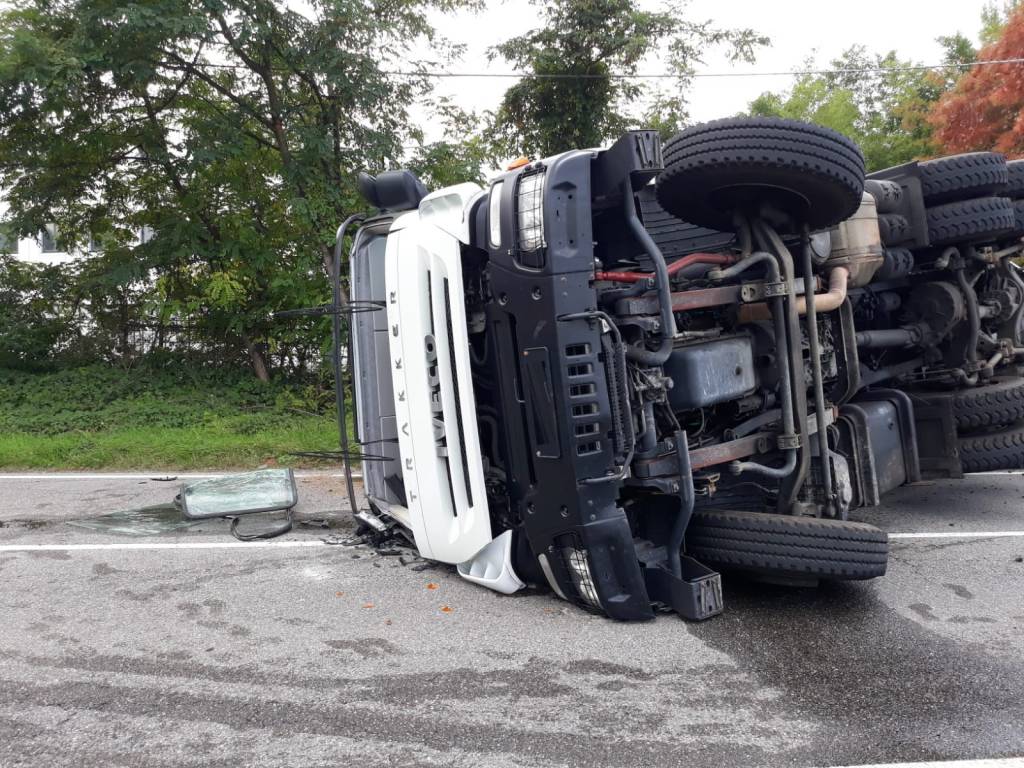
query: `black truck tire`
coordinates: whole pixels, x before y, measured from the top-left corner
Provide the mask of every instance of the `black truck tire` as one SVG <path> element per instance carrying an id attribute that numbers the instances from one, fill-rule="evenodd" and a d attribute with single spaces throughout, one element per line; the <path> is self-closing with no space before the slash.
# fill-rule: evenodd
<path id="1" fill-rule="evenodd" d="M 953 414 L 958 431 L 968 432 L 989 427 L 999 427 L 1024 420 L 1024 377 L 995 377 L 983 386 L 960 390 L 953 393 L 915 392 L 911 394 L 912 399 L 930 403 L 936 403 L 947 397 L 951 397 Z"/>
<path id="2" fill-rule="evenodd" d="M 989 152 L 976 152 L 940 158 L 920 163 L 920 176 L 924 198 L 929 205 L 984 196 L 999 192 L 1007 185 L 1008 173 L 1005 157 L 999 153 Z"/>
<path id="3" fill-rule="evenodd" d="M 1024 233 L 1024 200 L 1015 200 L 1013 203 L 1015 215 L 1015 227 L 1014 234 Z"/>
<path id="4" fill-rule="evenodd" d="M 860 205 L 864 187 L 864 158 L 856 143 L 834 130 L 811 124 L 776 118 L 729 118 L 689 127 L 665 143 L 664 170 L 657 179 L 657 199 L 664 209 L 686 221 L 722 231 L 735 231 L 732 215 L 738 208 L 755 210 L 765 203 L 788 214 L 795 225 L 805 223 L 812 229 L 825 229 L 851 216 Z"/>
<path id="5" fill-rule="evenodd" d="M 906 217 L 898 214 L 882 214 L 878 216 L 879 231 L 883 245 L 896 245 L 907 240 L 911 235 L 910 225 Z"/>
<path id="6" fill-rule="evenodd" d="M 1015 229 L 1016 221 L 1013 203 L 1010 199 L 1001 197 L 986 197 L 961 201 L 930 207 L 926 209 L 929 239 L 932 245 L 945 245 L 954 243 L 982 241 L 988 239 L 995 239 Z"/>
<path id="7" fill-rule="evenodd" d="M 885 180 L 874 180 L 870 179 L 865 182 L 865 189 L 875 198 L 878 214 L 894 213 L 899 210 L 903 197 L 903 188 L 896 182 Z"/>
<path id="8" fill-rule="evenodd" d="M 1024 198 L 1024 160 L 1007 161 L 1008 180 L 1006 185 L 1001 194 L 1014 199 Z"/>
<path id="9" fill-rule="evenodd" d="M 1024 423 L 1018 423 L 998 431 L 962 436 L 958 439 L 958 445 L 962 468 L 965 473 L 1017 469 L 1024 469 Z"/>
<path id="10" fill-rule="evenodd" d="M 805 579 L 862 580 L 878 577 L 885 574 L 888 554 L 887 534 L 876 527 L 862 523 L 753 512 L 696 510 L 686 533 L 687 554 L 715 569 L 748 572 L 763 575 Z"/>

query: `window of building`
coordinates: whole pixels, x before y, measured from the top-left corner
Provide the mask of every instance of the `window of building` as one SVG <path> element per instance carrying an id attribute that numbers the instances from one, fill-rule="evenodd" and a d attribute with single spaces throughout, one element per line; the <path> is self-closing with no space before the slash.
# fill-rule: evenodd
<path id="1" fill-rule="evenodd" d="M 19 242 L 16 236 L 12 236 L 7 233 L 0 231 L 0 254 L 7 255 L 18 255 Z"/>
<path id="2" fill-rule="evenodd" d="M 41 249 L 43 253 L 51 253 L 60 252 L 57 241 L 57 229 L 55 224 L 47 224 L 44 229 L 40 234 L 39 239 Z"/>

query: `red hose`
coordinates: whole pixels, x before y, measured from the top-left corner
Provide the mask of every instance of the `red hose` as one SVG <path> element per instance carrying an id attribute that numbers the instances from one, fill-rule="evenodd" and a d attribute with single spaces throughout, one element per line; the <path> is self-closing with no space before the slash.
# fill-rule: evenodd
<path id="1" fill-rule="evenodd" d="M 729 265 L 735 263 L 736 257 L 729 254 L 703 253 L 694 253 L 683 257 L 667 266 L 667 271 L 670 276 L 690 265 L 696 264 Z M 654 273 L 603 271 L 597 271 L 594 279 L 614 282 L 633 283 L 653 278 Z"/>

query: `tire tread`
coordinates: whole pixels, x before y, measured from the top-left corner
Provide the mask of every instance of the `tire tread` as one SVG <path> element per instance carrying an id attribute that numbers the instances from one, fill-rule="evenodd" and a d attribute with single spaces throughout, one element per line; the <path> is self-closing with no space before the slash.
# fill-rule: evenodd
<path id="1" fill-rule="evenodd" d="M 993 238 L 1013 230 L 1016 224 L 1015 212 L 1011 199 L 1000 197 L 984 197 L 938 205 L 927 209 L 928 234 L 932 245 L 940 245 Z"/>
<path id="2" fill-rule="evenodd" d="M 923 162 L 919 165 L 922 188 L 926 202 L 930 204 L 969 199 L 1000 192 L 1006 185 L 1009 178 L 1005 156 L 992 152 L 975 152 L 939 158 Z"/>
<path id="3" fill-rule="evenodd" d="M 712 510 L 697 510 L 686 538 L 688 552 L 698 559 L 725 569 L 751 570 L 755 572 L 856 580 L 872 578 L 884 574 L 888 555 L 888 539 L 884 531 L 862 523 L 759 513 Z"/>

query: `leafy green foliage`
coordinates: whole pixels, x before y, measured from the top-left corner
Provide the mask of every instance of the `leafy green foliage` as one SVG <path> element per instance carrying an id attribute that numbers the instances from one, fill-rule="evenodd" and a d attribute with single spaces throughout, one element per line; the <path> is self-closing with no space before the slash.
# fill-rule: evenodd
<path id="1" fill-rule="evenodd" d="M 834 129 L 857 141 L 864 153 L 870 171 L 896 165 L 933 154 L 932 129 L 927 120 L 928 112 L 948 86 L 943 73 L 912 69 L 913 62 L 903 61 L 893 52 L 872 55 L 862 46 L 853 46 L 828 64 L 829 73 L 801 75 L 788 93 L 764 93 L 751 103 L 749 111 L 751 115 L 774 116 L 814 122 Z M 813 61 L 808 63 L 808 69 L 813 69 Z"/>
<path id="2" fill-rule="evenodd" d="M 107 0 L 19 0 L 0 17 L 0 188 L 7 190 L 9 227 L 24 237 L 36 233 L 45 222 L 55 222 L 63 240 L 74 247 L 96 238 L 104 247 L 83 274 L 80 295 L 100 329 L 118 324 L 125 337 L 134 311 L 151 324 L 187 324 L 193 334 L 245 350 L 257 374 L 265 379 L 274 345 L 301 344 L 292 321 L 274 320 L 275 311 L 324 303 L 329 295 L 324 266 L 338 221 L 364 206 L 354 189 L 355 172 L 380 168 L 399 155 L 409 131 L 408 106 L 428 87 L 425 79 L 391 75 L 389 62 L 406 61 L 410 49 L 423 42 L 443 56 L 447 48 L 426 19 L 426 9 L 451 10 L 460 0 L 387 0 L 369 5 L 359 0 L 312 0 L 298 8 L 270 0 L 155 0 L 142 3 Z M 137 247 L 134 238 L 143 229 L 156 235 Z"/>
<path id="3" fill-rule="evenodd" d="M 994 44 L 1002 37 L 1005 27 L 1014 11 L 1021 6 L 1022 0 L 990 0 L 984 7 L 981 14 L 981 30 L 979 35 L 982 46 L 988 46 Z"/>
<path id="4" fill-rule="evenodd" d="M 431 190 L 466 182 L 484 183 L 482 169 L 487 166 L 494 166 L 499 162 L 487 133 L 487 117 L 463 110 L 447 98 L 441 98 L 433 104 L 435 115 L 444 127 L 445 140 L 419 144 L 407 165 Z"/>
<path id="5" fill-rule="evenodd" d="M 633 125 L 640 115 L 635 106 L 647 100 L 651 108 L 643 115 L 646 120 L 659 120 L 664 131 L 678 130 L 687 114 L 684 94 L 704 50 L 717 44 L 726 46 L 732 60 L 752 61 L 756 48 L 769 42 L 749 29 L 721 30 L 709 22 L 697 23 L 686 18 L 681 7 L 668 5 L 663 11 L 643 11 L 635 0 L 549 0 L 537 3 L 542 21 L 537 29 L 496 46 L 489 55 L 507 61 L 513 68 L 531 73 L 507 90 L 495 118 L 493 136 L 497 151 L 511 157 L 522 154 L 548 156 L 572 148 L 597 147 Z M 672 91 L 657 91 L 641 82 L 620 77 L 637 73 L 642 64 L 656 57 L 659 70 L 666 66 L 675 74 Z"/>
<path id="6" fill-rule="evenodd" d="M 73 335 L 75 308 L 68 300 L 68 278 L 66 273 L 57 267 L 48 267 L 19 261 L 11 256 L 0 255 L 0 367 L 42 368 L 51 362 L 55 350 L 68 348 L 74 341 Z"/>
<path id="7" fill-rule="evenodd" d="M 337 449 L 337 435 L 332 393 L 322 388 L 289 386 L 278 382 L 259 382 L 243 372 L 216 372 L 173 366 L 159 369 L 143 368 L 127 371 L 96 365 L 39 374 L 0 369 L 0 397 L 6 405 L 0 412 L 0 467 L 69 468 L 201 468 L 251 466 L 267 462 L 289 463 L 288 451 Z"/>

